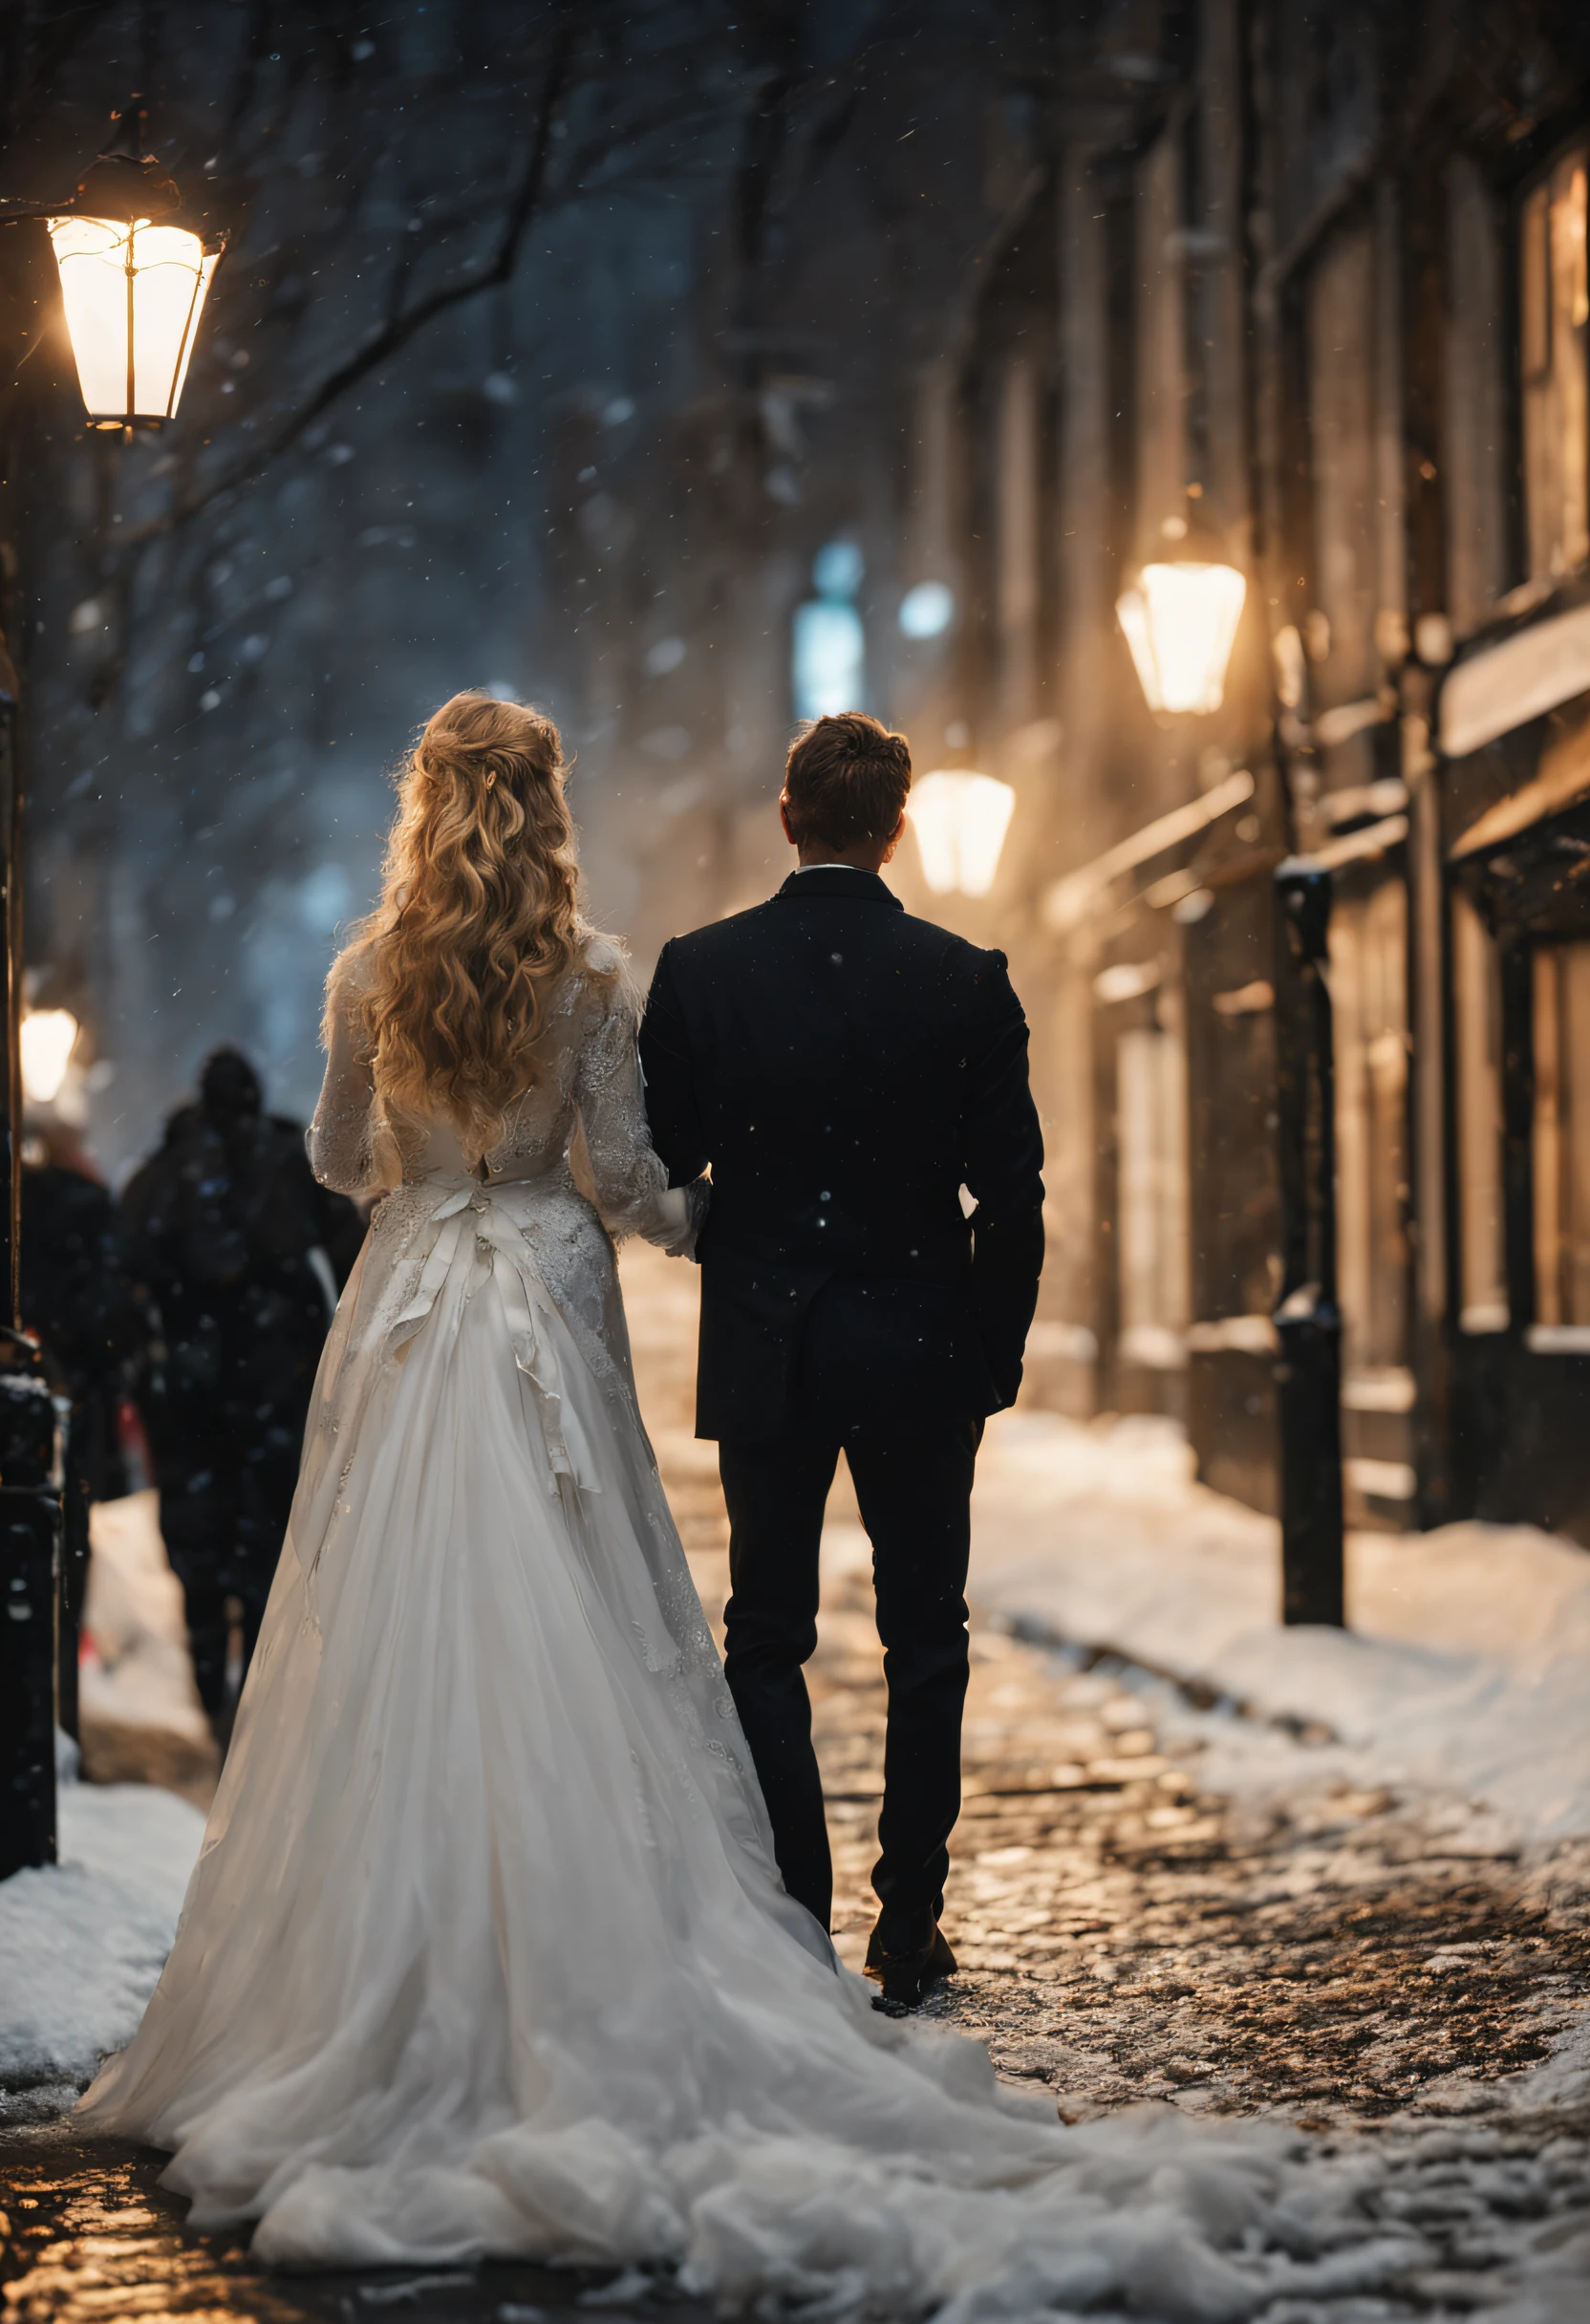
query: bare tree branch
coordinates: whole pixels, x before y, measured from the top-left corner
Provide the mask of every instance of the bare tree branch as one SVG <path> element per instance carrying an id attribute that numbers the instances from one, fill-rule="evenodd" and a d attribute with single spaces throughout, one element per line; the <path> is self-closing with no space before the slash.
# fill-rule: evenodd
<path id="1" fill-rule="evenodd" d="M 350 358 L 332 372 L 278 429 L 191 497 L 174 501 L 162 515 L 130 531 L 118 546 L 121 555 L 175 529 L 224 495 L 250 481 L 300 440 L 316 420 L 441 313 L 510 280 L 544 190 L 550 158 L 552 125 L 569 82 L 575 39 L 573 29 L 567 24 L 554 34 L 538 98 L 527 161 L 491 259 L 389 316 Z"/>

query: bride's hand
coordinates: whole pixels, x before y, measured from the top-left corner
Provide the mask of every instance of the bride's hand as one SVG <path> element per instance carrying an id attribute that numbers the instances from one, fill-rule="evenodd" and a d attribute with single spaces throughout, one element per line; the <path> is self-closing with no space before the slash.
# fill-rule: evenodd
<path id="1" fill-rule="evenodd" d="M 698 1231 L 704 1222 L 709 1197 L 709 1182 L 703 1177 L 687 1187 L 668 1189 L 658 1197 L 658 1226 L 649 1238 L 657 1243 L 669 1257 L 694 1258 Z"/>
<path id="2" fill-rule="evenodd" d="M 652 1238 L 671 1257 L 687 1255 L 693 1238 L 693 1225 L 685 1189 L 666 1189 L 657 1199 L 658 1226 Z"/>

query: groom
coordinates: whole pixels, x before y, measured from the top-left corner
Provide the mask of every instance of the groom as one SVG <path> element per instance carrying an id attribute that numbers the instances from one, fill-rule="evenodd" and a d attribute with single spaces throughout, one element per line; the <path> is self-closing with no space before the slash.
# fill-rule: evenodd
<path id="1" fill-rule="evenodd" d="M 870 1539 L 889 1693 L 885 1784 L 873 1883 L 881 1906 L 867 1959 L 889 2006 L 911 2006 L 956 1965 L 937 1924 L 959 1797 L 959 1733 L 969 1667 L 965 1599 L 973 1465 L 986 1415 L 1015 1399 L 1042 1256 L 1041 1133 L 1027 1081 L 1027 1027 L 1002 958 L 907 915 L 878 873 L 900 841 L 912 772 L 908 742 L 860 712 L 821 718 L 790 749 L 780 815 L 800 865 L 767 903 L 667 943 L 658 960 L 640 1040 L 652 1135 L 676 1186 L 712 1167 L 712 1211 L 703 1236 L 697 1434 L 717 1440 L 731 1533 L 725 1670 L 765 1797 L 785 1887 L 828 1926 L 832 1873 L 803 1666 L 815 1648 L 823 1510 L 843 1448 Z"/>

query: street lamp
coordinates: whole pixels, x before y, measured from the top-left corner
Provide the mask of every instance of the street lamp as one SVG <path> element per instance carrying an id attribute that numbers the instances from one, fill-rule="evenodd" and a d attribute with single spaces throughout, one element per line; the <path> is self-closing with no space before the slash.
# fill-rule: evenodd
<path id="1" fill-rule="evenodd" d="M 225 247 L 223 236 L 207 248 L 202 234 L 168 220 L 183 201 L 177 185 L 140 143 L 144 116 L 136 98 L 112 119 L 122 124 L 119 141 L 95 159 L 69 201 L 0 203 L 0 223 L 34 217 L 45 221 L 58 269 L 68 332 L 91 427 L 131 434 L 133 427 L 157 427 L 176 415 L 208 290 Z"/>
<path id="2" fill-rule="evenodd" d="M 1244 575 L 1221 557 L 1216 541 L 1192 538 L 1182 519 L 1171 519 L 1164 529 L 1175 546 L 1163 556 L 1144 565 L 1136 580 L 1118 596 L 1116 610 L 1150 709 L 1160 714 L 1207 714 L 1220 708 L 1228 666 L 1247 592 Z"/>
<path id="3" fill-rule="evenodd" d="M 31 1010 L 24 1015 L 20 1029 L 20 1066 L 24 1097 L 29 1103 L 43 1106 L 53 1105 L 61 1090 L 79 1030 L 77 1019 L 66 1009 Z"/>
<path id="4" fill-rule="evenodd" d="M 101 430 L 158 424 L 175 415 L 184 383 L 200 315 L 221 251 L 206 252 L 198 234 L 142 217 L 123 221 L 99 215 L 75 214 L 52 216 L 47 225 L 60 273 L 64 309 L 90 425 Z"/>
<path id="5" fill-rule="evenodd" d="M 0 1878 L 56 1858 L 54 1765 L 62 1541 L 62 1449 L 57 1413 L 37 1344 L 23 1332 L 19 1302 L 20 1157 L 25 1070 L 36 1095 L 59 1090 L 77 1028 L 64 1011 L 33 1017 L 29 1042 L 22 1038 L 21 783 L 14 742 L 19 683 L 0 639 Z M 117 141 L 91 164 L 71 198 L 54 201 L 0 200 L 0 224 L 30 218 L 44 221 L 59 270 L 66 320 L 90 425 L 131 437 L 134 427 L 159 426 L 176 415 L 220 246 L 206 248 L 200 234 L 167 222 L 182 201 L 175 183 L 141 147 L 143 114 L 136 97 L 112 118 L 120 124 Z"/>
<path id="6" fill-rule="evenodd" d="M 913 785 L 907 807 L 916 833 L 923 875 L 934 893 L 960 893 L 971 897 L 984 897 L 991 892 L 1017 795 L 1011 786 L 979 771 L 942 769 L 930 772 Z"/>

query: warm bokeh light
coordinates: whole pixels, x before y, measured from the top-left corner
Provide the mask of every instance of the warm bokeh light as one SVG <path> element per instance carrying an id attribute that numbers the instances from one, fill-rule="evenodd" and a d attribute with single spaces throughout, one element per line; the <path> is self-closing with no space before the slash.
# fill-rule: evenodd
<path id="1" fill-rule="evenodd" d="M 87 413 L 99 426 L 171 419 L 179 406 L 201 314 L 220 252 L 205 253 L 199 236 L 176 226 L 64 215 L 48 221 L 59 270 L 67 322 Z"/>
<path id="2" fill-rule="evenodd" d="M 1214 563 L 1150 563 L 1117 601 L 1117 613 L 1150 707 L 1159 713 L 1210 713 L 1221 705 L 1226 673 L 1246 594 L 1245 576 L 1232 566 Z"/>
<path id="3" fill-rule="evenodd" d="M 77 1019 L 64 1008 L 31 1011 L 23 1017 L 20 1034 L 21 1074 L 25 1098 L 32 1103 L 50 1106 L 59 1094 L 79 1031 Z"/>
<path id="4" fill-rule="evenodd" d="M 990 893 L 1017 796 L 1012 786 L 981 773 L 965 770 L 935 770 L 913 784 L 908 808 L 915 831 L 924 877 L 934 893 L 958 893 L 977 898 Z"/>

